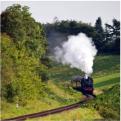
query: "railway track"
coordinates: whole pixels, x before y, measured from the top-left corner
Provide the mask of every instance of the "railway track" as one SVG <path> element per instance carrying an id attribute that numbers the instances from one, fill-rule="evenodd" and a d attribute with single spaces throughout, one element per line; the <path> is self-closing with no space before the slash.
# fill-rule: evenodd
<path id="1" fill-rule="evenodd" d="M 36 113 L 24 115 L 12 118 L 8 119 L 4 119 L 1 121 L 25 121 L 27 119 L 35 118 L 39 117 L 43 117 L 48 115 L 55 114 L 60 112 L 69 110 L 77 108 L 81 107 L 80 106 L 80 105 L 85 103 L 89 100 L 93 98 L 86 98 L 81 101 L 77 103 L 62 107 L 61 107 L 54 109 L 49 110 Z"/>

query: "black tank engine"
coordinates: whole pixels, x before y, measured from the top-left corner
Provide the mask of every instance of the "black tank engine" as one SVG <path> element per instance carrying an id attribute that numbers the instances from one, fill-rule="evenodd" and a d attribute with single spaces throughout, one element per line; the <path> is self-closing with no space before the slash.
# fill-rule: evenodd
<path id="1" fill-rule="evenodd" d="M 84 94 L 82 95 L 89 96 L 90 95 L 95 97 L 95 95 L 93 93 L 94 88 L 93 85 L 93 79 L 90 77 L 88 76 L 84 77 L 86 76 L 82 77 L 80 76 L 76 76 L 72 78 L 71 83 L 72 87 L 76 90 L 80 91 Z"/>

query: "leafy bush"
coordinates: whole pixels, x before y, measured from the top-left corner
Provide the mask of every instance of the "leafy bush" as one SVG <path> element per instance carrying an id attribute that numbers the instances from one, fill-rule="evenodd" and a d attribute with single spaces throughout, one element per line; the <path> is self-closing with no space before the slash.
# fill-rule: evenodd
<path id="1" fill-rule="evenodd" d="M 29 13 L 28 8 L 27 6 L 22 7 L 21 5 L 16 4 L 14 5 L 9 7 L 4 11 L 1 14 L 1 28 L 2 33 L 1 40 L 2 63 L 2 98 L 4 98 L 8 101 L 18 101 L 21 105 L 25 105 L 27 100 L 38 98 L 40 94 L 42 82 L 41 83 L 42 79 L 44 81 L 48 79 L 46 75 L 47 73 L 47 66 L 41 62 L 41 58 L 45 55 L 47 43 L 45 37 L 42 25 L 38 23 L 31 17 L 31 13 Z"/>
<path id="2" fill-rule="evenodd" d="M 120 116 L 120 107 L 119 109 L 120 105 L 120 89 L 119 84 L 114 86 L 113 87 L 106 91 L 104 92 L 106 93 L 102 94 L 99 96 L 94 100 L 87 104 L 89 105 L 86 106 L 94 108 L 99 111 L 99 112 L 104 118 L 108 119 L 112 119 L 119 120 Z"/>

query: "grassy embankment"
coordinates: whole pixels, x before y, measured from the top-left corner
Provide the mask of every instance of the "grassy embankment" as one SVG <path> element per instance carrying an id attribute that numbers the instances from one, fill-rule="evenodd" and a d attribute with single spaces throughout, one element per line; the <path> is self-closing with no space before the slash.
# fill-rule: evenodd
<path id="1" fill-rule="evenodd" d="M 2 102 L 2 117 L 5 118 L 13 117 L 19 115 L 27 114 L 54 108 L 73 103 L 78 101 L 83 97 L 81 93 L 74 90 L 70 87 L 68 87 L 69 81 L 70 80 L 72 76 L 81 74 L 80 70 L 75 69 L 71 69 L 67 66 L 63 66 L 59 64 L 53 63 L 52 62 L 52 67 L 49 71 L 51 81 L 48 81 L 48 83 L 45 87 L 43 92 L 44 94 L 40 100 L 30 101 L 29 101 L 27 105 L 23 107 L 21 106 L 17 109 L 14 102 L 13 104 L 5 102 Z M 95 61 L 94 64 L 94 70 L 93 77 L 94 79 L 95 93 L 98 94 L 105 92 L 101 95 L 93 103 L 94 104 L 96 103 L 98 108 L 94 108 L 93 106 L 90 106 L 91 104 L 87 107 L 83 107 L 79 109 L 76 109 L 72 111 L 69 111 L 54 115 L 43 118 L 33 119 L 31 119 L 37 121 L 43 120 L 41 121 L 52 120 L 82 120 L 97 119 L 101 119 L 104 117 L 109 116 L 112 118 L 117 119 L 118 115 L 112 116 L 113 113 L 109 114 L 108 112 L 106 116 L 102 115 L 104 111 L 106 114 L 105 108 L 103 111 L 103 109 L 100 105 L 104 104 L 102 102 L 101 104 L 102 97 L 103 98 L 103 102 L 106 103 L 108 98 L 112 99 L 116 97 L 116 103 L 119 104 L 118 91 L 114 91 L 116 92 L 115 95 L 110 90 L 108 93 L 104 91 L 108 89 L 114 85 L 119 84 L 119 56 L 97 56 Z M 111 101 L 108 106 L 107 111 L 110 105 L 110 109 L 109 112 L 113 110 L 115 105 L 113 101 Z M 119 111 L 118 106 L 115 108 L 115 112 L 114 114 Z M 111 93 L 113 95 L 110 95 L 110 91 Z"/>

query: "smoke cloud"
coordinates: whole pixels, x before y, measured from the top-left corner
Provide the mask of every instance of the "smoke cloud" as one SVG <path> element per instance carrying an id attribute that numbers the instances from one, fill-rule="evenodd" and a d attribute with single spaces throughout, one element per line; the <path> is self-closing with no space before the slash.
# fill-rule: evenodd
<path id="1" fill-rule="evenodd" d="M 62 43 L 68 39 L 67 37 L 68 35 L 64 33 L 62 33 L 52 30 L 52 32 L 51 30 L 47 36 L 48 44 L 48 51 L 50 55 L 54 55 L 53 54 L 55 50 L 53 49 L 57 46 L 61 46 Z"/>
<path id="2" fill-rule="evenodd" d="M 70 65 L 71 68 L 77 68 L 81 70 L 85 73 L 89 75 L 93 72 L 93 61 L 97 53 L 97 50 L 91 38 L 88 38 L 85 34 L 81 33 L 80 33 L 76 36 L 69 36 L 67 41 L 63 43 L 62 43 L 61 47 L 59 46 L 55 47 L 55 51 L 54 53 L 56 61 L 63 63 L 61 64 L 66 64 Z"/>

